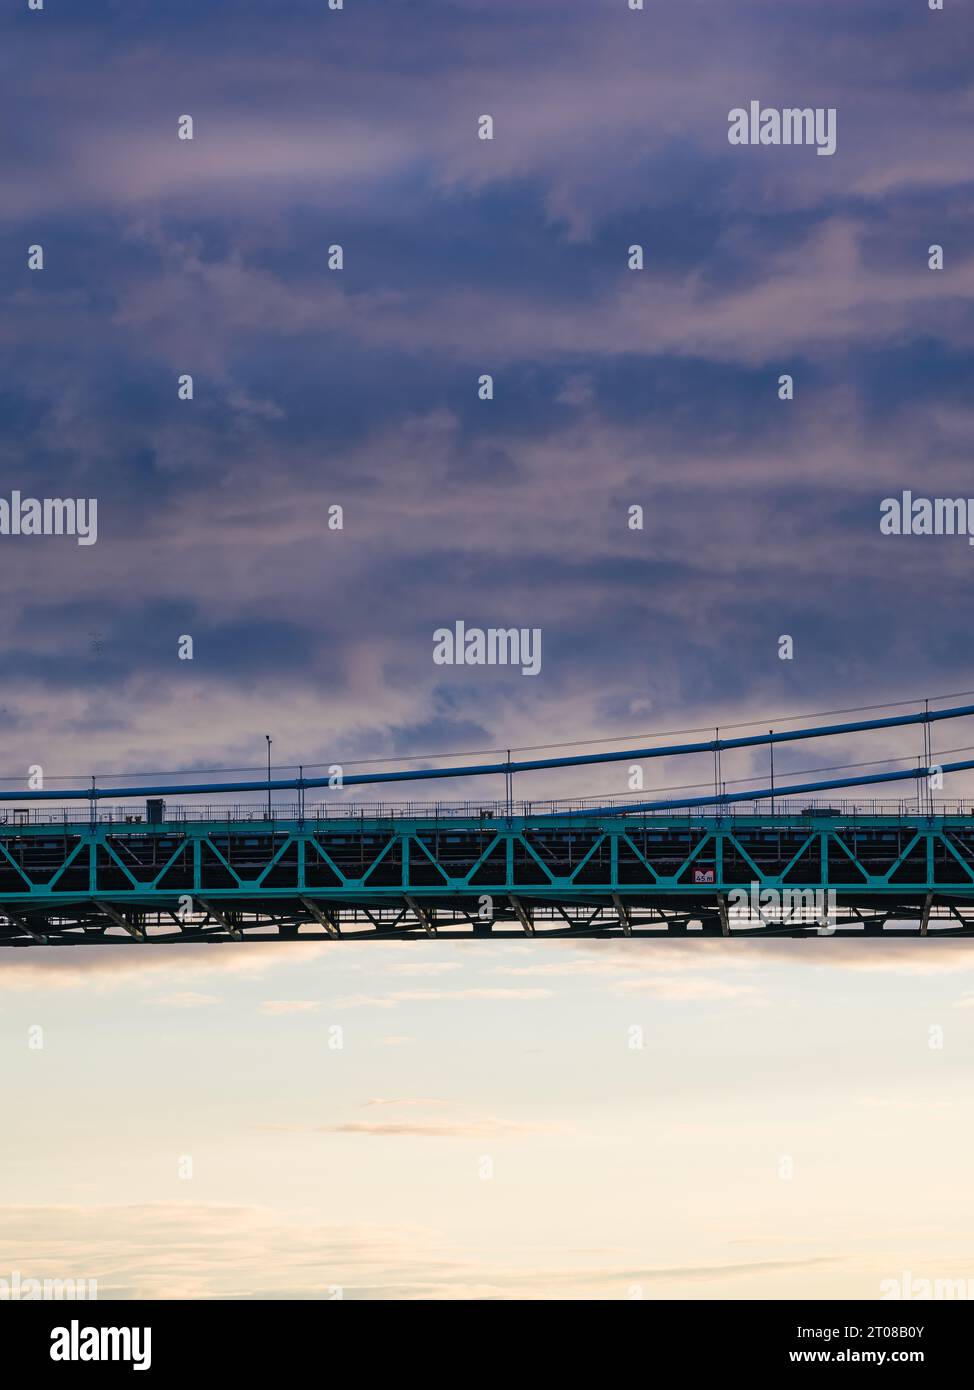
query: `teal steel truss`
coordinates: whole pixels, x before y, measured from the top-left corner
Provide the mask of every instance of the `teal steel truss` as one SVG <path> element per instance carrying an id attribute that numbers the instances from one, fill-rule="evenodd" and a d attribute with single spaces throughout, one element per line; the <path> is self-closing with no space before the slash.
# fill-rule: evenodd
<path id="1" fill-rule="evenodd" d="M 568 936 L 708 934 L 861 935 L 881 932 L 964 933 L 974 930 L 974 815 L 830 815 L 819 812 L 783 815 L 498 817 L 211 821 L 146 824 L 55 822 L 0 827 L 0 945 L 297 938 L 366 939 L 429 935 L 479 937 L 521 933 Z"/>

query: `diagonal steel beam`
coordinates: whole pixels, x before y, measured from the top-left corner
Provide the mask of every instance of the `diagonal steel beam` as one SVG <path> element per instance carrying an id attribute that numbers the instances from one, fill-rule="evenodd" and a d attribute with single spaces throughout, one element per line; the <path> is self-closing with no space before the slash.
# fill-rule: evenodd
<path id="1" fill-rule="evenodd" d="M 129 922 L 113 905 L 101 900 L 96 899 L 93 904 L 116 925 L 122 928 L 135 939 L 146 941 L 146 935 L 143 929 Z"/>
<path id="2" fill-rule="evenodd" d="M 299 899 L 302 904 L 325 930 L 328 935 L 335 937 L 340 936 L 339 916 L 337 910 L 324 910 L 312 900 L 303 896 Z"/>
<path id="3" fill-rule="evenodd" d="M 0 912 L 28 936 L 32 938 L 35 944 L 43 945 L 48 944 L 48 937 L 43 934 L 36 933 L 29 925 L 25 918 L 5 905 L 0 904 Z"/>
<path id="4" fill-rule="evenodd" d="M 510 901 L 525 933 L 529 935 L 535 935 L 535 927 L 528 910 L 524 906 L 518 897 L 511 896 Z"/>
<path id="5" fill-rule="evenodd" d="M 617 911 L 624 935 L 631 936 L 632 932 L 632 921 L 630 912 L 618 893 L 613 892 L 612 899 Z"/>
<path id="6" fill-rule="evenodd" d="M 928 926 L 933 897 L 932 891 L 928 891 L 925 898 L 922 910 L 922 914 L 920 924 L 920 935 L 924 936 L 928 935 Z"/>
<path id="7" fill-rule="evenodd" d="M 220 910 L 213 904 L 201 898 L 196 899 L 207 913 L 225 929 L 234 940 L 243 940 L 243 935 L 239 928 L 232 924 Z"/>
<path id="8" fill-rule="evenodd" d="M 407 894 L 405 900 L 423 927 L 427 934 L 432 936 L 436 934 L 435 909 L 426 909 L 420 906 L 411 896 Z"/>

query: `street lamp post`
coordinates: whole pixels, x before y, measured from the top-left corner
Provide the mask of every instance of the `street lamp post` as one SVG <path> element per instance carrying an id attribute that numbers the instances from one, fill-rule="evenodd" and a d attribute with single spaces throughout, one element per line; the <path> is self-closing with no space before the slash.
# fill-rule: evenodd
<path id="1" fill-rule="evenodd" d="M 267 743 L 267 775 L 268 783 L 267 806 L 267 817 L 270 822 L 272 814 L 271 803 L 271 753 L 272 741 L 271 736 L 265 734 L 265 738 Z"/>

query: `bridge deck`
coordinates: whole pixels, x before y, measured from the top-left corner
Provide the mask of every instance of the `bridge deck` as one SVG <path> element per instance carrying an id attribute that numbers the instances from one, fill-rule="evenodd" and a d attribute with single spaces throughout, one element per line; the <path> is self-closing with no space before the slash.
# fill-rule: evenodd
<path id="1" fill-rule="evenodd" d="M 78 811 L 0 825 L 0 945 L 289 938 L 376 939 L 416 935 L 483 937 L 520 933 L 544 935 L 790 934 L 965 933 L 974 929 L 974 811 L 956 804 L 923 814 L 901 802 L 896 809 L 795 808 L 707 815 L 670 813 L 621 817 L 572 812 L 507 817 L 486 806 L 477 815 L 332 815 L 268 820 L 250 806 L 247 819 L 77 819 Z"/>

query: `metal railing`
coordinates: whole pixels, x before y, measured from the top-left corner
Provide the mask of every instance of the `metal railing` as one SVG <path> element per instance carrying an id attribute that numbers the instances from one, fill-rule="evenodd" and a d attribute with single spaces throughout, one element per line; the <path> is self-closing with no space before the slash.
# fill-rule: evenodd
<path id="1" fill-rule="evenodd" d="M 606 804 L 605 796 L 581 798 L 508 802 L 500 800 L 363 802 L 337 801 L 301 805 L 289 802 L 272 804 L 270 822 L 298 822 L 430 820 L 479 820 L 486 823 L 551 816 L 583 816 Z M 635 812 L 633 817 L 645 821 L 714 818 L 734 821 L 749 818 L 797 818 L 809 824 L 829 819 L 830 813 L 845 819 L 867 817 L 914 819 L 925 816 L 971 818 L 974 814 L 974 800 L 940 800 L 918 803 L 916 798 L 895 800 L 841 799 L 816 801 L 808 798 L 791 800 L 778 796 L 730 805 L 720 804 Z M 69 807 L 0 809 L 0 828 L 7 831 L 23 826 L 137 826 L 148 829 L 161 822 L 147 820 L 145 806 L 98 804 L 92 811 L 77 802 Z M 166 804 L 161 825 L 199 822 L 268 825 L 266 803 L 184 805 Z M 628 802 L 620 798 L 612 804 L 622 812 Z"/>

